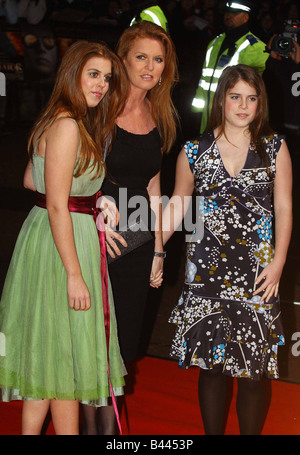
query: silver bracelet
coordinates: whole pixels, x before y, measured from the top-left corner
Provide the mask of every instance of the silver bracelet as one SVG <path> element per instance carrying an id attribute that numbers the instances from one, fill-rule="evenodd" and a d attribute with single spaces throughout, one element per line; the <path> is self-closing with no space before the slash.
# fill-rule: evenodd
<path id="1" fill-rule="evenodd" d="M 167 255 L 166 251 L 162 252 L 154 252 L 154 256 L 157 257 L 166 258 L 166 253 Z"/>

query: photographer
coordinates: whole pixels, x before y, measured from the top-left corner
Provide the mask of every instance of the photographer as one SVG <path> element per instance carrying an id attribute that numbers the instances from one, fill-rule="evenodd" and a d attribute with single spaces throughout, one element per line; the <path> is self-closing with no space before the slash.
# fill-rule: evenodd
<path id="1" fill-rule="evenodd" d="M 300 43 L 299 45 L 297 41 L 292 40 L 293 46 L 294 46 L 294 50 L 290 51 L 289 54 L 289 55 L 293 61 L 297 64 L 299 64 L 300 62 Z M 273 41 L 275 34 L 270 40 L 267 46 L 268 51 L 270 52 L 270 56 L 275 59 L 280 60 L 282 60 L 282 58 L 279 53 L 279 52 L 272 49 L 272 41 Z"/>
<path id="2" fill-rule="evenodd" d="M 270 39 L 265 51 L 270 53 L 270 57 L 266 63 L 266 69 L 263 76 L 267 89 L 269 101 L 269 119 L 272 127 L 285 133 L 288 144 L 292 154 L 296 154 L 299 148 L 300 122 L 300 35 L 298 30 L 297 40 L 291 39 L 291 50 L 281 51 L 276 42 L 282 35 L 275 35 Z"/>

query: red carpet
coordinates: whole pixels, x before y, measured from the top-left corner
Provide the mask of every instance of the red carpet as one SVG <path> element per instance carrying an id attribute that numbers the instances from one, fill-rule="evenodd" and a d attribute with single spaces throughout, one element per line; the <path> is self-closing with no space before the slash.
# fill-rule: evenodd
<path id="1" fill-rule="evenodd" d="M 121 420 L 124 435 L 203 435 L 203 429 L 197 399 L 197 386 L 199 370 L 195 368 L 188 370 L 179 370 L 176 362 L 148 357 L 144 357 L 137 365 L 136 380 L 134 386 L 134 393 L 128 393 L 126 397 L 126 407 L 122 413 Z M 272 381 L 272 398 L 262 435 L 300 435 L 300 385 L 277 381 Z M 8 404 L 0 402 L 0 435 L 20 435 L 21 421 L 21 403 L 13 402 Z M 235 399 L 236 389 L 234 389 L 226 431 L 226 435 L 238 435 L 238 426 L 235 411 Z M 54 434 L 52 425 L 50 423 L 46 435 Z"/>

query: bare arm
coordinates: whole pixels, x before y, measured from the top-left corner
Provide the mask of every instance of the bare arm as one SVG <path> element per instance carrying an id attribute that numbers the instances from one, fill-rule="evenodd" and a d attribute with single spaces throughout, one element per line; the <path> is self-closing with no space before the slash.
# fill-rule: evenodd
<path id="1" fill-rule="evenodd" d="M 182 149 L 177 159 L 176 172 L 175 187 L 172 196 L 163 213 L 162 229 L 163 235 L 163 244 L 166 244 L 169 239 L 176 230 L 182 221 L 188 209 L 191 197 L 194 190 L 194 177 L 191 171 L 186 154 L 184 149 Z"/>
<path id="2" fill-rule="evenodd" d="M 46 201 L 50 224 L 54 240 L 67 274 L 68 292 L 70 308 L 78 310 L 85 310 L 90 307 L 89 292 L 83 280 L 79 262 L 75 247 L 72 220 L 68 208 L 68 198 L 70 193 L 75 162 L 79 141 L 78 129 L 75 123 L 71 119 L 61 118 L 54 122 L 49 131 L 46 138 L 45 171 Z"/>
<path id="3" fill-rule="evenodd" d="M 155 251 L 159 252 L 163 252 L 162 235 L 162 213 L 161 196 L 160 175 L 160 171 L 151 179 L 148 185 L 147 189 L 149 196 L 151 209 L 155 212 Z"/>
<path id="4" fill-rule="evenodd" d="M 155 214 L 155 252 L 163 252 L 162 233 L 162 213 L 161 194 L 160 175 L 160 171 L 151 179 L 149 183 L 147 188 L 150 200 L 150 204 L 151 208 Z M 158 287 L 162 284 L 163 262 L 163 258 L 157 257 L 155 256 L 153 259 L 152 269 L 150 279 L 150 285 L 153 287 Z"/>
<path id="5" fill-rule="evenodd" d="M 254 295 L 259 293 L 264 290 L 261 300 L 269 300 L 273 295 L 277 296 L 278 292 L 280 279 L 285 262 L 290 241 L 292 229 L 292 164 L 287 146 L 284 141 L 276 158 L 276 173 L 274 185 L 274 204 L 275 226 L 275 252 L 273 260 L 263 271 L 257 279 L 256 284 L 258 284 L 265 278 L 264 282 L 259 286 Z"/>

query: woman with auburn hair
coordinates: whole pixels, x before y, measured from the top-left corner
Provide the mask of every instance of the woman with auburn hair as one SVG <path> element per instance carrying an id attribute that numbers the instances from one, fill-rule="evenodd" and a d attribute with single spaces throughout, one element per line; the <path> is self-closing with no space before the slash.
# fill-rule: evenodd
<path id="1" fill-rule="evenodd" d="M 104 142 L 111 134 L 115 119 L 124 107 L 127 78 L 121 60 L 103 43 L 93 43 L 78 41 L 68 49 L 61 63 L 53 92 L 48 104 L 33 128 L 29 143 L 30 162 L 24 177 L 24 186 L 37 192 L 37 201 L 25 221 L 19 234 L 4 286 L 0 308 L 1 353 L 6 352 L 0 359 L 0 386 L 3 401 L 23 400 L 22 434 L 40 435 L 45 416 L 50 408 L 56 435 L 79 435 L 79 402 L 88 403 L 98 406 L 106 405 L 109 397 L 123 394 L 125 369 L 119 348 L 112 294 L 107 274 L 104 231 L 96 233 L 96 203 L 105 173 L 103 156 Z"/>
<path id="2" fill-rule="evenodd" d="M 146 98 L 150 101 L 151 111 L 162 141 L 162 151 L 169 152 L 176 138 L 176 123 L 173 119 L 178 117 L 171 98 L 171 91 L 178 77 L 177 70 L 177 60 L 174 45 L 168 34 L 160 27 L 150 22 L 145 21 L 126 30 L 121 37 L 118 45 L 117 52 L 120 58 L 124 61 L 137 38 L 142 39 L 147 39 L 159 41 L 162 45 L 165 53 L 164 58 L 164 68 L 163 73 L 158 82 L 147 93 Z"/>
<path id="3" fill-rule="evenodd" d="M 284 344 L 278 290 L 290 240 L 292 225 L 292 171 L 290 155 L 283 137 L 273 132 L 267 122 L 267 100 L 263 79 L 254 69 L 244 65 L 225 68 L 220 78 L 214 98 L 208 132 L 195 140 L 187 142 L 178 157 L 175 188 L 171 199 L 163 214 L 163 229 L 165 244 L 185 215 L 179 201 L 196 191 L 196 204 L 200 206 L 199 214 L 203 229 L 197 229 L 187 247 L 186 275 L 183 291 L 170 319 L 177 327 L 171 350 L 171 356 L 179 360 L 179 367 L 186 369 L 192 366 L 200 367 L 198 395 L 205 433 L 209 435 L 224 434 L 227 417 L 228 389 L 228 378 L 237 378 L 238 390 L 236 407 L 241 434 L 255 435 L 261 432 L 265 407 L 263 377 L 278 379 L 278 346 Z M 272 233 L 275 220 L 275 243 Z"/>
<path id="4" fill-rule="evenodd" d="M 108 155 L 106 163 L 108 174 L 102 188 L 104 195 L 114 198 L 120 215 L 119 228 L 125 228 L 139 206 L 140 221 L 153 232 L 153 239 L 128 253 L 118 257 L 120 250 L 118 241 L 126 247 L 126 244 L 116 230 L 106 229 L 107 249 L 112 258 L 116 258 L 109 266 L 109 272 L 112 283 L 121 353 L 126 364 L 133 363 L 139 354 L 139 346 L 149 287 L 161 286 L 164 255 L 162 241 L 160 195 L 160 171 L 163 152 L 169 151 L 175 141 L 177 116 L 171 98 L 171 89 L 177 78 L 177 66 L 174 46 L 168 34 L 160 27 L 150 22 L 144 21 L 133 26 L 124 31 L 118 44 L 117 52 L 124 63 L 130 84 L 128 96 L 124 110 L 116 120 L 116 134 L 111 151 Z M 103 434 L 115 434 L 115 418 L 112 406 L 99 410 L 99 421 L 94 409 L 84 406 L 85 434 L 98 434 L 98 423 Z M 155 215 L 155 226 L 151 221 L 151 213 Z"/>

